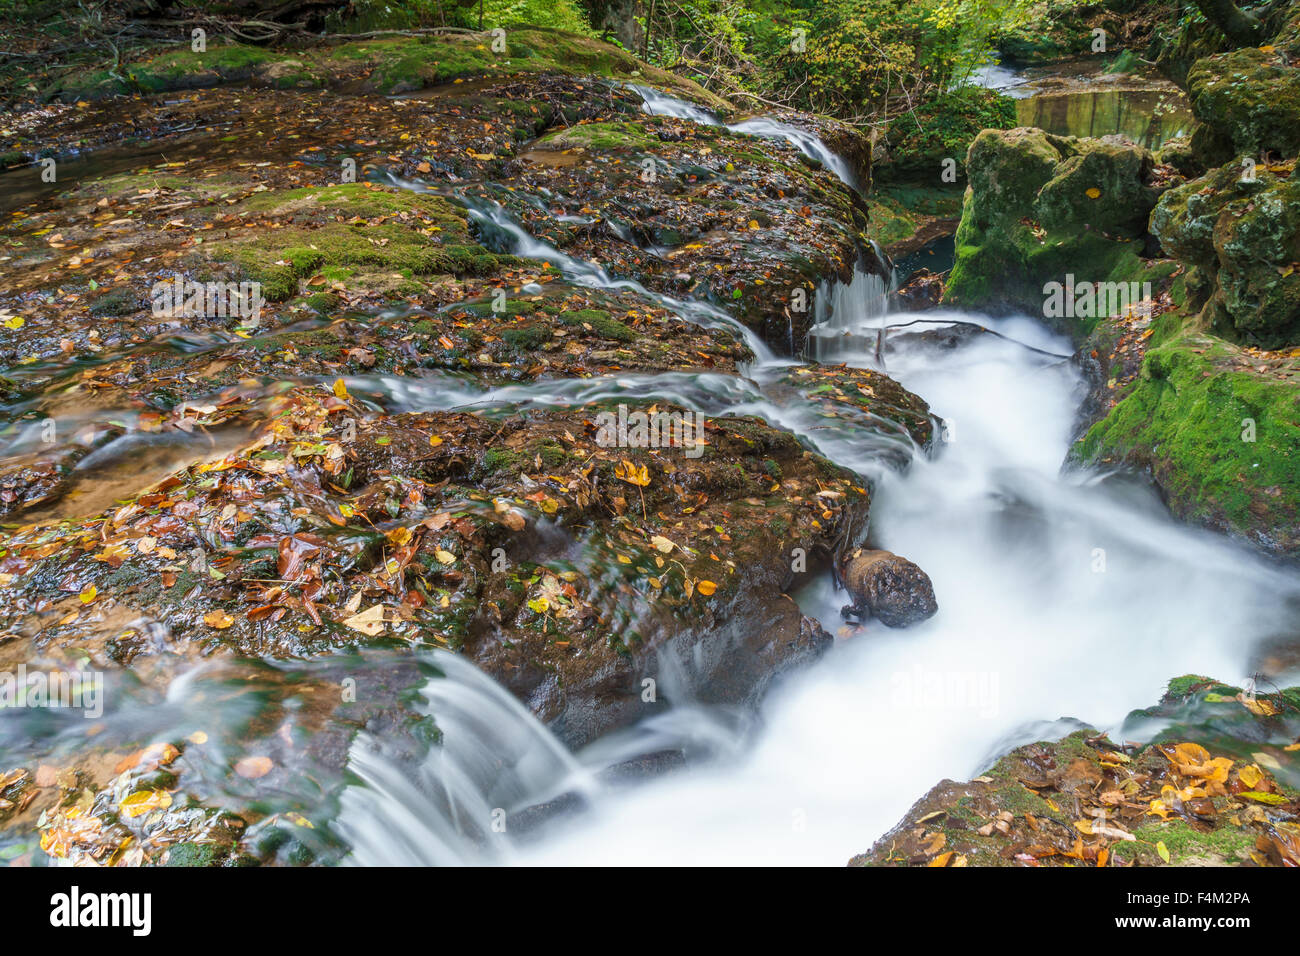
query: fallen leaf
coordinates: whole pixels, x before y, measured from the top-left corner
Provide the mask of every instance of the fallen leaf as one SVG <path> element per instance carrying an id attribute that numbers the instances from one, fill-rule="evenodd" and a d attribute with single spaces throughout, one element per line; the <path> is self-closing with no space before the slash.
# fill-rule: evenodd
<path id="1" fill-rule="evenodd" d="M 237 762 L 234 769 L 239 775 L 248 779 L 258 779 L 269 773 L 273 766 L 273 762 L 270 758 L 263 756 L 244 757 Z"/>

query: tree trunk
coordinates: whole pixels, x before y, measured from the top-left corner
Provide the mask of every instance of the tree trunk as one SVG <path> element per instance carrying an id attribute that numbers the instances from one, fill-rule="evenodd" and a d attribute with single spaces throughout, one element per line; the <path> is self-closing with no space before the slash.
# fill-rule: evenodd
<path id="1" fill-rule="evenodd" d="M 1231 0 L 1194 0 L 1205 17 L 1218 28 L 1233 42 L 1241 46 L 1257 46 L 1263 38 L 1263 24 L 1253 15 L 1242 10 Z"/>

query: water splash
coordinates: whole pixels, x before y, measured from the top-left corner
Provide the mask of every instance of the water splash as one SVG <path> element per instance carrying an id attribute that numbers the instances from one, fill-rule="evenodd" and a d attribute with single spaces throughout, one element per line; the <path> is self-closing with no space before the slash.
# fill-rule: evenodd
<path id="1" fill-rule="evenodd" d="M 442 674 L 426 682 L 417 711 L 434 716 L 440 737 L 426 758 L 407 767 L 370 734 L 360 735 L 351 746 L 349 768 L 359 781 L 344 791 L 334 830 L 353 849 L 347 862 L 358 865 L 447 865 L 474 862 L 506 862 L 516 851 L 507 822 L 522 810 L 566 793 L 589 794 L 596 790 L 590 774 L 520 702 L 470 663 L 448 652 L 434 652 L 426 659 Z"/>

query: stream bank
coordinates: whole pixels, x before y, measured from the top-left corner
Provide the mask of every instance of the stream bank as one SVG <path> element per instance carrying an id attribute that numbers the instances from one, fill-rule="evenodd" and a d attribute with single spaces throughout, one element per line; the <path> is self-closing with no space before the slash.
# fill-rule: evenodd
<path id="1" fill-rule="evenodd" d="M 6 780 L 6 855 L 85 862 L 452 862 L 510 858 L 526 847 L 491 835 L 488 818 L 500 808 L 541 859 L 646 860 L 625 842 L 650 843 L 672 859 L 843 861 L 846 842 L 868 846 L 930 781 L 1041 731 L 1033 720 L 1061 708 L 1108 726 L 1175 671 L 1241 673 L 1255 645 L 1285 629 L 1292 592 L 1275 569 L 1213 538 L 1175 525 L 1149 494 L 1089 475 L 1060 476 L 1080 384 L 1063 342 L 1031 322 L 947 316 L 997 333 L 955 350 L 944 336 L 884 337 L 885 289 L 853 190 L 806 154 L 807 138 L 750 137 L 693 113 L 718 104 L 652 101 L 619 84 L 547 74 L 490 78 L 399 100 L 324 98 L 297 114 L 339 136 L 299 147 L 276 90 L 194 93 L 194 109 L 253 114 L 248 127 L 288 132 L 240 170 L 151 166 L 138 181 L 58 199 L 79 209 L 85 231 L 61 235 L 55 209 L 31 207 L 13 239 L 38 251 L 13 309 L 13 342 L 15 412 L 34 447 L 46 420 L 92 451 L 64 465 L 102 467 L 99 445 L 167 430 L 202 442 L 231 425 L 238 440 L 166 474 L 143 494 L 83 512 L 65 484 L 23 497 L 18 507 L 66 509 L 11 535 L 3 566 L 18 628 L 4 647 L 14 663 L 92 667 L 113 674 L 115 709 L 89 748 L 75 723 L 35 713 L 8 739 L 21 764 Z M 867 534 L 932 570 L 941 612 L 908 632 L 841 624 L 826 557 Z M 143 258 L 232 278 L 255 273 L 274 294 L 256 325 L 153 314 L 140 277 L 98 254 L 97 235 L 149 239 Z M 654 447 L 607 447 L 595 422 L 620 406 L 705 419 L 702 432 Z M 896 679 L 920 669 L 1001 675 L 1016 694 L 940 706 Z M 617 793 L 602 779 L 620 767 L 682 765 L 697 771 Z M 1124 655 L 1125 673 L 1094 688 L 1058 680 L 1103 654 Z M 104 286 L 117 293 L 83 340 L 66 333 Z M 329 186 L 342 144 L 365 181 Z M 58 417 L 84 393 L 103 397 L 73 430 Z M 822 325 L 816 366 L 793 361 L 811 323 Z M 1099 546 L 1117 563 L 1110 578 L 1087 568 Z M 140 389 L 140 374 L 157 361 L 167 388 Z M 1069 635 L 1035 656 L 1022 652 L 1044 634 Z M 1139 655 L 1124 623 L 1147 620 Z M 899 779 L 880 785 L 880 752 Z M 748 724 L 764 695 L 762 735 Z M 933 396 L 943 429 L 917 394 Z"/>

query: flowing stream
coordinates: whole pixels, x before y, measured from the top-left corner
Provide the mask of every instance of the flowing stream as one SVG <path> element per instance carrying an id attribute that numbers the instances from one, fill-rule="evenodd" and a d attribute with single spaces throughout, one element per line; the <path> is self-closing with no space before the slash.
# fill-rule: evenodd
<path id="1" fill-rule="evenodd" d="M 1156 701 L 1169 678 L 1192 671 L 1240 681 L 1260 643 L 1295 631 L 1300 590 L 1294 577 L 1219 537 L 1176 523 L 1148 487 L 1095 471 L 1063 469 L 1083 384 L 1068 359 L 1069 345 L 1029 318 L 999 320 L 963 313 L 927 312 L 930 322 L 974 323 L 995 331 L 954 348 L 923 334 L 886 334 L 888 290 L 880 279 L 864 274 L 819 296 L 818 333 L 810 349 L 820 361 L 880 368 L 928 401 L 945 423 L 943 444 L 931 455 L 847 425 L 832 429 L 815 410 L 779 404 L 762 387 L 775 362 L 764 349 L 746 381 L 720 375 L 629 376 L 516 386 L 473 395 L 430 394 L 408 383 L 400 404 L 414 408 L 459 402 L 480 408 L 585 402 L 615 396 L 668 398 L 709 413 L 754 413 L 791 430 L 831 459 L 874 479 L 871 541 L 917 561 L 932 577 L 941 610 L 926 623 L 899 632 L 873 626 L 851 634 L 838 621 L 844 596 L 822 579 L 796 595 L 801 608 L 843 636 L 820 662 L 778 684 L 755 721 L 725 710 L 683 705 L 569 755 L 532 715 L 470 666 L 459 662 L 424 691 L 445 741 L 414 775 L 386 759 L 376 740 L 355 743 L 352 767 L 361 781 L 347 792 L 338 826 L 358 863 L 719 864 L 842 864 L 885 832 L 927 788 L 945 777 L 969 779 L 1012 746 L 1069 732 L 1081 722 L 1116 731 L 1128 712 Z M 514 239 L 515 249 L 599 285 L 617 282 L 531 238 L 499 211 L 477 206 L 475 211 Z M 685 755 L 685 768 L 628 786 L 615 771 L 629 761 L 667 752 Z M 690 104 L 645 92 L 648 110 L 714 123 L 718 120 Z M 912 460 L 906 471 L 885 466 L 891 450 Z"/>
<path id="2" fill-rule="evenodd" d="M 570 280 L 593 288 L 630 289 L 700 325 L 727 327 L 743 337 L 756 356 L 743 377 L 708 373 L 628 374 L 481 389 L 451 375 L 349 377 L 348 389 L 391 412 L 465 408 L 496 416 L 531 407 L 575 407 L 612 399 L 670 401 L 712 416 L 756 415 L 797 435 L 811 447 L 872 481 L 871 542 L 916 560 L 932 577 L 940 608 L 934 619 L 905 630 L 844 628 L 838 611 L 845 600 L 826 576 L 793 597 L 839 639 L 819 662 L 778 682 L 756 715 L 674 699 L 674 707 L 572 754 L 517 700 L 468 662 L 447 652 L 377 652 L 372 658 L 204 664 L 159 690 L 126 671 L 105 720 L 108 736 L 211 730 L 213 757 L 193 768 L 236 801 L 250 799 L 251 784 L 229 776 L 228 766 L 249 741 L 273 742 L 292 721 L 310 717 L 310 687 L 334 687 L 340 673 L 405 687 L 380 676 L 406 667 L 422 690 L 412 707 L 432 717 L 440 736 L 424 757 L 414 757 L 374 728 L 353 738 L 349 728 L 325 727 L 345 755 L 349 781 L 327 833 L 357 863 L 842 864 L 885 832 L 927 788 L 945 777 L 970 778 L 1012 746 L 1069 732 L 1075 720 L 1116 731 L 1129 710 L 1155 702 L 1169 678 L 1193 671 L 1236 682 L 1249 675 L 1257 646 L 1297 632 L 1300 587 L 1294 577 L 1223 539 L 1174 522 L 1149 487 L 1093 471 L 1063 469 L 1082 386 L 1063 341 L 1029 318 L 997 320 L 963 313 L 926 312 L 924 326 L 886 332 L 918 316 L 890 316 L 890 282 L 866 272 L 820 289 L 808 352 L 817 361 L 884 370 L 927 401 L 944 422 L 943 441 L 927 454 L 896 426 L 844 408 L 832 417 L 779 382 L 791 365 L 723 311 L 701 300 L 671 298 L 566 254 L 532 236 L 499 205 L 461 189 L 455 193 L 494 241 L 511 252 L 549 262 Z M 33 712 L 0 728 L 0 741 L 17 755 L 71 750 L 84 742 L 80 723 L 53 712 Z M 759 117 L 729 128 L 786 141 L 853 184 L 847 169 L 816 137 L 783 123 Z M 275 807 L 311 811 L 332 783 L 315 780 L 309 754 Z M 716 117 L 688 103 L 642 89 L 647 110 L 720 126 Z M 982 325 L 1000 334 L 970 336 L 961 344 L 922 332 L 947 322 Z"/>

